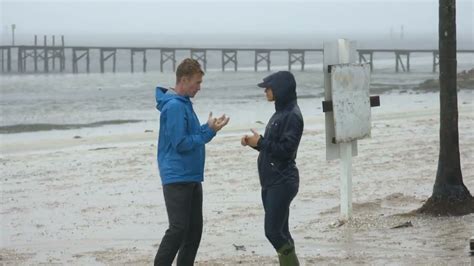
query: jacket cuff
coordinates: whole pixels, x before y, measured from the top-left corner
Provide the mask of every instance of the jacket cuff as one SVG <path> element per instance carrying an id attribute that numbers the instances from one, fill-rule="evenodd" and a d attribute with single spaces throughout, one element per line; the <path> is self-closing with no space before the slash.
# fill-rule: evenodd
<path id="1" fill-rule="evenodd" d="M 204 129 L 205 141 L 206 143 L 210 141 L 215 135 L 216 137 L 216 133 L 211 127 L 210 129 L 209 125 L 205 124 L 203 128 Z"/>

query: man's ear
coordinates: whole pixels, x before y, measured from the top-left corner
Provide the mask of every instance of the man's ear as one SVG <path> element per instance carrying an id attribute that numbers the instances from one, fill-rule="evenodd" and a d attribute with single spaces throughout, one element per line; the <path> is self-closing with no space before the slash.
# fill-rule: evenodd
<path id="1" fill-rule="evenodd" d="M 184 82 L 186 77 L 184 76 L 182 76 L 178 81 L 177 79 L 177 84 L 178 84 L 182 82 Z"/>

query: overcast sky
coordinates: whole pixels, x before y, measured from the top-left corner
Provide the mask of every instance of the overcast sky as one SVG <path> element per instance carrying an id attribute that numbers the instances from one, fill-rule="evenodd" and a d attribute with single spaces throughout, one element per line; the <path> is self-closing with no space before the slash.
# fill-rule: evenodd
<path id="1" fill-rule="evenodd" d="M 91 34 L 168 34 L 180 35 L 201 34 L 260 34 L 264 35 L 295 34 L 321 34 L 352 35 L 359 34 L 386 37 L 390 36 L 390 32 L 398 37 L 403 24 L 405 37 L 423 36 L 437 36 L 438 24 L 438 0 L 382 0 L 362 1 L 354 0 L 272 1 L 268 0 L 234 1 L 225 0 L 215 1 L 119 1 L 108 0 L 94 1 L 59 1 L 23 0 L 9 1 L 1 0 L 1 35 L 3 39 L 10 39 L 11 24 L 16 24 L 16 34 L 22 35 L 45 34 L 62 34 L 66 35 Z M 457 37 L 473 43 L 474 19 L 473 0 L 457 0 Z"/>

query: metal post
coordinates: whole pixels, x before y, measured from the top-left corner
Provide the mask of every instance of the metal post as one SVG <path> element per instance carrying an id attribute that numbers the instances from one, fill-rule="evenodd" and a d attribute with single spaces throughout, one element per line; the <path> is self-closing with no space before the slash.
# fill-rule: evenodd
<path id="1" fill-rule="evenodd" d="M 77 69 L 77 58 L 76 49 L 74 48 L 72 48 L 72 73 L 76 74 L 78 72 Z"/>
<path id="2" fill-rule="evenodd" d="M 130 59 L 131 69 L 131 73 L 134 73 L 134 53 L 135 53 L 133 49 L 131 49 L 130 52 Z"/>
<path id="3" fill-rule="evenodd" d="M 52 47 L 53 45 L 52 54 L 52 70 L 55 70 L 56 53 L 55 42 L 55 37 L 53 34 L 52 39 Z"/>
<path id="4" fill-rule="evenodd" d="M 87 67 L 86 65 L 87 73 L 90 73 L 90 60 L 89 53 L 90 51 L 88 47 L 86 57 L 86 61 Z"/>
<path id="5" fill-rule="evenodd" d="M 22 48 L 20 47 L 18 47 L 17 61 L 18 65 L 18 72 L 21 73 L 23 72 L 23 68 L 22 63 L 23 63 L 22 54 Z"/>
<path id="6" fill-rule="evenodd" d="M 396 51 L 395 53 L 396 57 L 396 71 L 398 74 L 399 70 L 399 55 Z"/>
<path id="7" fill-rule="evenodd" d="M 44 61 L 44 72 L 47 73 L 49 72 L 49 66 L 48 64 L 49 58 L 47 46 L 47 37 L 45 34 L 44 39 L 44 57 L 43 55 Z"/>
<path id="8" fill-rule="evenodd" d="M 373 71 L 373 52 L 371 52 L 370 55 L 370 67 L 372 73 Z"/>
<path id="9" fill-rule="evenodd" d="M 64 35 L 61 35 L 61 44 L 62 46 L 61 51 L 60 66 L 60 70 L 62 73 L 65 69 L 65 50 L 64 45 L 65 47 L 64 39 Z"/>
<path id="10" fill-rule="evenodd" d="M 101 73 L 104 73 L 104 52 L 102 48 L 100 50 L 100 67 Z"/>
<path id="11" fill-rule="evenodd" d="M 173 50 L 173 72 L 177 71 L 176 70 L 176 60 L 175 57 L 176 59 L 175 54 L 175 50 Z"/>
<path id="12" fill-rule="evenodd" d="M 11 47 L 7 48 L 7 72 L 11 72 L 11 48 L 9 48 Z"/>
<path id="13" fill-rule="evenodd" d="M 258 69 L 257 64 L 258 66 L 258 51 L 255 51 L 254 62 L 254 70 L 256 73 Z"/>
<path id="14" fill-rule="evenodd" d="M 114 50 L 113 53 L 113 73 L 117 72 L 116 71 L 116 50 Z"/>
<path id="15" fill-rule="evenodd" d="M 36 72 L 38 71 L 37 58 L 38 57 L 37 52 L 37 35 L 35 35 L 34 40 L 34 47 L 35 45 L 34 50 L 34 71 Z"/>
<path id="16" fill-rule="evenodd" d="M 146 50 L 147 49 L 143 50 L 143 72 L 146 73 L 147 69 L 147 61 L 146 54 Z"/>
<path id="17" fill-rule="evenodd" d="M 224 51 L 221 51 L 221 56 L 222 54 L 221 58 L 222 72 L 226 71 L 225 70 L 225 64 L 224 55 Z"/>
<path id="18" fill-rule="evenodd" d="M 12 46 L 16 45 L 15 44 L 15 33 L 16 25 L 14 24 L 11 25 L 12 33 Z"/>
<path id="19" fill-rule="evenodd" d="M 407 52 L 407 69 L 406 67 L 408 73 L 409 71 L 410 73 L 410 54 L 411 53 Z"/>
<path id="20" fill-rule="evenodd" d="M 291 55 L 291 51 L 288 51 L 288 71 L 291 71 L 291 66 L 292 62 Z"/>

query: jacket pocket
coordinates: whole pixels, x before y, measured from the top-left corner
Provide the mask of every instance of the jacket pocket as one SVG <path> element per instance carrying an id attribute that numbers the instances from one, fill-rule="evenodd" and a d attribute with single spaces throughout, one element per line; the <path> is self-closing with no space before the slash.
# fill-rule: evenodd
<path id="1" fill-rule="evenodd" d="M 200 148 L 197 148 L 182 154 L 182 158 L 183 172 L 186 176 L 191 176 L 202 175 L 204 170 L 204 147 Z"/>
<path id="2" fill-rule="evenodd" d="M 185 170 L 183 162 L 184 161 L 180 158 L 175 157 L 177 156 L 167 156 L 169 157 L 164 160 L 165 165 L 161 166 L 163 167 L 165 171 L 170 172 L 174 174 L 181 175 L 183 174 Z"/>
<path id="3" fill-rule="evenodd" d="M 288 169 L 282 163 L 275 160 L 273 160 L 269 162 L 273 171 L 274 172 L 282 178 L 287 178 L 287 173 L 286 173 Z"/>

